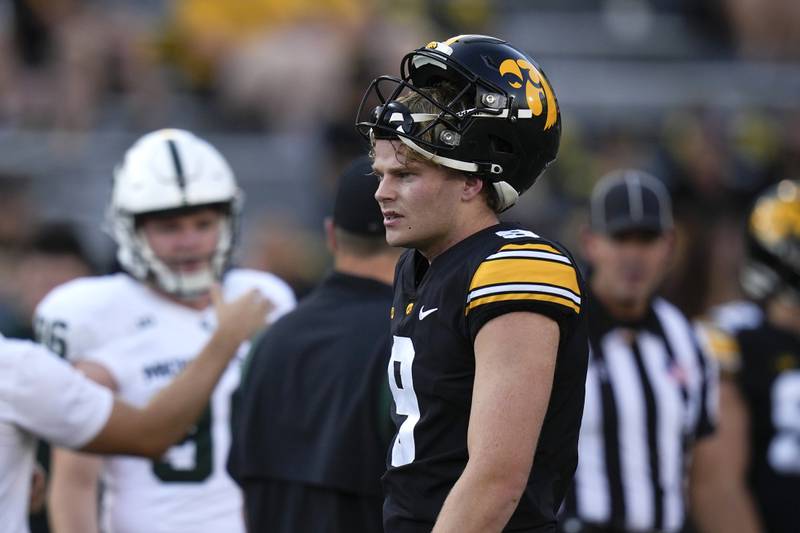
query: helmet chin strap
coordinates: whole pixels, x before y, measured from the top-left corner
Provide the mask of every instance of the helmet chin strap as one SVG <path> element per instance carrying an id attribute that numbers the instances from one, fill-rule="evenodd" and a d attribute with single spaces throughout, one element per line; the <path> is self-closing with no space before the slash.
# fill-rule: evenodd
<path id="1" fill-rule="evenodd" d="M 191 299 L 204 294 L 208 292 L 214 282 L 218 279 L 211 266 L 207 267 L 195 272 L 177 272 L 168 267 L 162 260 L 157 257 L 144 236 L 140 234 L 137 237 L 140 242 L 141 255 L 147 263 L 149 272 L 153 277 L 158 288 L 169 294 L 181 299 Z"/>
<path id="2" fill-rule="evenodd" d="M 398 135 L 397 138 L 404 144 L 431 162 L 457 170 L 467 172 L 474 172 L 478 171 L 478 165 L 474 163 L 471 163 L 449 158 L 435 154 L 427 150 L 420 146 L 412 140 L 402 135 Z"/>
<path id="3" fill-rule="evenodd" d="M 404 136 L 398 134 L 397 138 L 404 144 L 430 161 L 446 167 L 465 172 L 476 172 L 478 169 L 478 165 L 437 155 L 425 149 L 410 139 Z M 520 196 L 515 189 L 505 181 L 492 182 L 492 184 L 498 196 L 499 202 L 499 212 L 505 211 L 514 205 Z"/>
<path id="4" fill-rule="evenodd" d="M 156 283 L 163 291 L 180 299 L 192 299 L 207 293 L 216 279 L 211 268 L 207 268 L 194 272 L 175 272 L 170 269 L 160 261 L 151 264 L 151 271 L 155 278 Z"/>

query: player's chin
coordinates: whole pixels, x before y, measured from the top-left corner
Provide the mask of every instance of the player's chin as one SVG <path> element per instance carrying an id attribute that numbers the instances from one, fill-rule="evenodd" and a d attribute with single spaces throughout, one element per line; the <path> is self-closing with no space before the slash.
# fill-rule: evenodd
<path id="1" fill-rule="evenodd" d="M 395 247 L 408 247 L 410 241 L 409 236 L 399 229 L 395 228 L 386 228 L 386 240 L 389 245 Z"/>
<path id="2" fill-rule="evenodd" d="M 650 291 L 648 287 L 640 282 L 635 284 L 625 284 L 618 292 L 620 299 L 630 303 L 637 302 L 648 299 L 650 295 Z"/>
<path id="3" fill-rule="evenodd" d="M 167 266 L 174 272 L 182 274 L 193 274 L 211 269 L 211 263 L 207 260 L 195 260 L 191 261 L 173 262 Z"/>

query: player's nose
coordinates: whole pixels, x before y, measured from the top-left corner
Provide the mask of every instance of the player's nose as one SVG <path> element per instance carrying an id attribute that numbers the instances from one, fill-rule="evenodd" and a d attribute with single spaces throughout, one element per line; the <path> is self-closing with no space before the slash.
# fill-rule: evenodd
<path id="1" fill-rule="evenodd" d="M 392 180 L 387 176 L 379 181 L 378 187 L 376 191 L 374 196 L 377 202 L 381 204 L 394 198 L 394 192 L 391 183 Z"/>

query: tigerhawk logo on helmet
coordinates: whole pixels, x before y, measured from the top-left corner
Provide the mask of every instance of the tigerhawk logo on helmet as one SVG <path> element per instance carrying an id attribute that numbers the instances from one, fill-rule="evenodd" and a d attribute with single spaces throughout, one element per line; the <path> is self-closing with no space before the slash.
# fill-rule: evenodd
<path id="1" fill-rule="evenodd" d="M 747 259 L 742 270 L 742 286 L 750 297 L 759 300 L 763 300 L 777 293 L 787 291 L 800 299 L 800 180 L 783 180 L 762 193 L 755 202 L 749 218 L 747 230 Z"/>
<path id="2" fill-rule="evenodd" d="M 558 115 L 558 110 L 554 95 L 548 82 L 534 66 L 524 60 L 507 59 L 500 64 L 499 71 L 504 77 L 507 73 L 511 78 L 508 82 L 512 88 L 520 89 L 524 80 L 527 105 L 535 117 L 541 116 L 546 103 L 547 115 L 544 127 L 545 130 L 555 125 Z"/>
<path id="3" fill-rule="evenodd" d="M 552 86 L 541 69 L 531 57 L 503 40 L 484 35 L 460 35 L 441 42 L 435 41 L 409 53 L 401 60 L 401 77 L 381 76 L 375 79 L 365 93 L 357 115 L 356 126 L 360 133 L 372 143 L 377 139 L 396 139 L 431 162 L 467 173 L 475 174 L 491 182 L 498 194 L 502 210 L 512 206 L 521 194 L 531 187 L 543 170 L 555 159 L 559 146 L 561 127 L 560 111 Z M 405 103 L 411 94 L 426 101 L 431 110 L 425 113 L 410 109 Z M 429 95 L 436 88 L 446 87 L 453 95 L 441 101 Z"/>

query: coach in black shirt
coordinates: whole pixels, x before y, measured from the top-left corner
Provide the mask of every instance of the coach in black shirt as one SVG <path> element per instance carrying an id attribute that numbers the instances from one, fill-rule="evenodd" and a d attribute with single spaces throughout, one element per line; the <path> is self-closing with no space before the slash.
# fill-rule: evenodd
<path id="1" fill-rule="evenodd" d="M 674 240 L 670 198 L 661 181 L 639 170 L 615 171 L 600 180 L 593 191 L 591 206 L 591 227 L 584 234 L 584 252 L 591 265 L 589 311 L 590 362 L 587 377 L 585 406 L 579 441 L 579 461 L 573 489 L 568 495 L 560 522 L 563 533 L 677 532 L 683 527 L 688 506 L 684 499 L 688 453 L 696 440 L 712 432 L 711 410 L 716 393 L 714 370 L 698 348 L 692 328 L 679 310 L 655 294 L 667 271 Z"/>
<path id="2" fill-rule="evenodd" d="M 378 183 L 366 156 L 353 163 L 340 178 L 332 220 L 326 220 L 326 238 L 334 259 L 334 270 L 294 311 L 275 323 L 255 345 L 242 382 L 234 424 L 229 469 L 244 491 L 248 530 L 256 532 L 371 533 L 381 531 L 383 498 L 380 484 L 390 437 L 389 397 L 386 372 L 390 350 L 389 315 L 392 296 L 391 285 L 398 251 L 385 243 L 383 217 L 373 196 Z"/>

